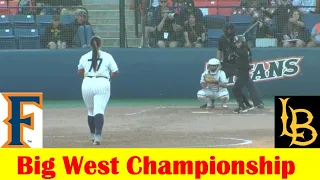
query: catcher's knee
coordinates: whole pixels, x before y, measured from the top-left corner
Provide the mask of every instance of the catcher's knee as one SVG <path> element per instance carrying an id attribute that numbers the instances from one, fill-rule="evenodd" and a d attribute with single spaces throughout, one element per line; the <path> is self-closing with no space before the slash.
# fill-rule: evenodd
<path id="1" fill-rule="evenodd" d="M 202 90 L 199 90 L 197 94 L 197 97 L 199 101 L 205 102 L 207 97 L 206 92 Z"/>
<path id="2" fill-rule="evenodd" d="M 225 103 L 229 101 L 229 95 L 225 95 L 227 96 L 223 96 L 219 98 L 221 102 Z"/>

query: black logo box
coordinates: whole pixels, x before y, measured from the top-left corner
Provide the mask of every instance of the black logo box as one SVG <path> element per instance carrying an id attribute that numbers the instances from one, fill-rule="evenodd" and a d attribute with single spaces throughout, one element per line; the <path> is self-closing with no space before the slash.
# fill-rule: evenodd
<path id="1" fill-rule="evenodd" d="M 275 148 L 320 148 L 320 136 L 317 134 L 320 133 L 320 96 L 276 96 L 274 100 L 275 112 Z M 286 119 L 283 117 L 283 107 L 282 103 L 280 99 L 288 99 L 286 106 L 286 113 L 288 118 L 286 127 L 288 134 L 281 136 L 285 129 L 282 119 Z M 304 111 L 308 111 L 313 115 L 308 117 L 313 119 L 309 126 L 306 124 L 308 120 L 307 113 L 301 112 L 296 113 L 297 123 L 293 123 L 293 119 L 294 113 L 293 115 L 290 106 L 294 112 L 296 109 L 304 109 Z M 295 135 L 292 133 L 296 131 L 298 134 L 303 132 L 304 138 L 299 137 L 295 138 Z M 295 130 L 295 124 L 301 126 L 305 126 Z M 312 143 L 308 143 L 313 137 L 317 138 Z M 313 127 L 316 133 L 311 131 Z M 306 143 L 302 145 L 298 143 Z M 298 141 L 295 144 L 294 140 Z"/>

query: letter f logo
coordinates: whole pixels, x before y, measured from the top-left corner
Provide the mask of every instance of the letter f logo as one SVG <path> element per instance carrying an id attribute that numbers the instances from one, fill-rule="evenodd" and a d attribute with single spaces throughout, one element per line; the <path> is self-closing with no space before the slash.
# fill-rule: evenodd
<path id="1" fill-rule="evenodd" d="M 34 131 L 35 125 L 35 115 L 35 111 L 31 111 L 34 109 L 26 106 L 27 105 L 36 106 L 37 108 L 42 110 L 42 93 L 4 93 L 2 94 L 8 105 L 8 116 L 3 122 L 7 125 L 8 131 L 7 141 L 3 144 L 2 148 L 30 148 L 30 146 L 25 142 L 24 137 L 25 133 L 23 128 L 27 128 Z"/>

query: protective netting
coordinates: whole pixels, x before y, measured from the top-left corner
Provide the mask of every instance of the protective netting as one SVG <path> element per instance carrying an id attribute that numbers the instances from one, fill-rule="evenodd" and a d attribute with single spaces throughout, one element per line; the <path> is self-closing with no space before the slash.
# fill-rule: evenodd
<path id="1" fill-rule="evenodd" d="M 94 33 L 93 29 L 88 21 L 88 12 L 84 6 L 83 8 L 82 0 L 0 0 L 0 49 L 48 49 L 79 48 L 88 47 L 89 41 Z"/>
<path id="2" fill-rule="evenodd" d="M 144 47 L 164 48 L 171 47 L 205 47 L 210 48 L 218 46 L 218 40 L 224 33 L 223 28 L 228 23 L 234 24 L 236 29 L 236 34 L 245 34 L 248 44 L 252 47 L 282 47 L 293 46 L 302 47 L 320 45 L 320 21 L 319 6 L 316 5 L 316 0 L 310 0 L 306 1 L 300 0 L 295 0 L 291 1 L 285 0 L 196 0 L 148 0 L 146 6 L 148 7 L 145 27 L 144 42 L 142 39 L 140 45 L 142 48 L 144 43 Z"/>

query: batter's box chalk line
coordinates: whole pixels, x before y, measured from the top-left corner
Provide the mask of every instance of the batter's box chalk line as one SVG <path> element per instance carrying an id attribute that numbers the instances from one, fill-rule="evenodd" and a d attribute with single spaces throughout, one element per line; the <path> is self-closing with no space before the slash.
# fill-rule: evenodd
<path id="1" fill-rule="evenodd" d="M 141 114 L 147 112 L 154 111 L 159 109 L 163 109 L 166 107 L 157 107 L 155 108 L 145 109 L 137 112 L 124 114 L 123 115 L 127 116 L 131 116 Z"/>
<path id="2" fill-rule="evenodd" d="M 231 113 L 220 113 L 214 112 L 204 111 L 202 112 L 190 112 L 193 114 L 214 114 L 220 116 L 225 116 L 229 115 L 229 116 L 233 115 L 232 116 L 236 115 L 245 116 L 265 116 L 268 114 L 264 114 L 250 113 L 242 113 L 238 114 L 229 112 Z"/>
<path id="3" fill-rule="evenodd" d="M 189 109 L 194 109 L 194 107 L 181 107 L 162 106 L 158 107 L 146 109 L 141 110 L 136 112 L 123 114 L 121 115 L 130 116 L 142 114 L 148 112 L 155 111 L 161 109 L 186 109 L 191 108 Z M 210 113 L 214 113 L 216 112 L 204 111 L 202 112 L 190 112 L 193 113 L 199 113 L 199 114 L 201 113 L 206 114 Z M 265 109 L 268 109 L 267 112 L 274 112 L 274 111 L 273 107 L 265 107 Z M 258 115 L 267 115 L 262 113 L 263 114 L 255 114 Z M 223 114 L 219 113 L 222 115 L 225 115 Z"/>
<path id="4" fill-rule="evenodd" d="M 220 144 L 210 145 L 194 146 L 176 147 L 171 147 L 174 148 L 208 148 L 223 147 L 227 147 L 240 146 L 249 145 L 253 143 L 253 142 L 254 141 L 245 139 L 228 137 L 202 137 L 205 139 L 218 139 L 224 141 L 239 141 L 235 143 Z M 82 138 L 85 136 L 68 136 L 70 139 L 66 138 L 67 136 L 44 136 L 44 138 L 54 138 L 59 141 L 61 141 L 62 140 L 58 138 L 64 138 L 63 142 L 64 141 L 68 142 L 83 143 L 87 143 L 90 141 L 88 140 L 72 140 L 72 138 L 80 137 Z M 117 142 L 117 140 L 107 140 L 113 142 Z M 187 138 L 184 136 L 180 136 L 185 138 Z M 174 137 L 176 137 L 175 135 Z"/>
<path id="5" fill-rule="evenodd" d="M 198 146 L 193 146 L 191 147 L 198 148 L 207 148 L 222 147 L 238 146 L 248 145 L 253 143 L 253 141 L 245 139 L 236 138 L 222 137 L 215 137 L 215 139 L 226 140 L 230 140 L 239 141 L 238 143 L 222 144 L 218 145 L 214 145 Z"/>

